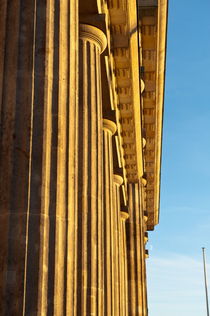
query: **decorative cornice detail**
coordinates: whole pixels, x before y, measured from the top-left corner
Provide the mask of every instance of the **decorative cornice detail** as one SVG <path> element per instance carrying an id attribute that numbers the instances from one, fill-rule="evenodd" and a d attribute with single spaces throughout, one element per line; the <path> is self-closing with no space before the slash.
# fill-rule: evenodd
<path id="1" fill-rule="evenodd" d="M 139 13 L 140 23 L 142 71 L 142 75 L 145 85 L 145 89 L 142 95 L 143 103 L 143 126 L 145 133 L 146 145 L 144 149 L 144 155 L 145 171 L 147 175 L 147 183 L 145 187 L 146 205 L 148 212 L 148 221 L 147 225 L 152 230 L 157 223 L 158 225 L 159 211 L 160 179 L 161 158 L 162 136 L 163 103 L 164 93 L 165 65 L 166 38 L 167 24 L 167 0 L 158 0 L 157 5 L 153 5 L 146 7 L 139 2 Z"/>
<path id="2" fill-rule="evenodd" d="M 150 1 L 147 7 L 148 1 L 138 1 L 138 8 L 135 0 L 108 0 L 106 3 L 101 0 L 97 0 L 101 3 L 101 12 L 105 15 L 108 44 L 107 49 L 109 53 L 106 57 L 107 72 L 111 88 L 112 110 L 116 110 L 116 122 L 118 133 L 119 150 L 121 159 L 121 167 L 123 168 L 125 188 L 128 183 L 134 183 L 139 181 L 145 171 L 147 175 L 147 179 L 142 184 L 142 188 L 144 192 L 144 206 L 148 211 L 148 226 L 151 230 L 158 223 L 159 213 L 160 178 L 162 133 L 163 101 L 164 95 L 165 65 L 167 20 L 167 12 L 168 0 L 160 0 Z"/>
<path id="3" fill-rule="evenodd" d="M 135 0 L 127 1 L 126 2 L 122 1 L 108 0 L 108 13 L 110 17 L 110 36 L 112 45 L 114 61 L 114 68 L 116 88 L 118 97 L 117 112 L 117 125 L 120 125 L 119 134 L 122 141 L 123 150 L 125 163 L 126 175 L 128 182 L 137 182 L 143 174 L 142 138 L 141 131 L 141 119 L 140 79 L 139 56 L 138 52 L 139 48 L 138 37 L 138 29 L 137 8 Z"/>

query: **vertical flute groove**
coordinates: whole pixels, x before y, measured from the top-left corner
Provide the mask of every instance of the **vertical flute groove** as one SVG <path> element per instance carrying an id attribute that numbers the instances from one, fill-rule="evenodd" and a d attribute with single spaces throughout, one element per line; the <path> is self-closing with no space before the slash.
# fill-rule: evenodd
<path id="1" fill-rule="evenodd" d="M 47 314 L 48 271 L 47 266 L 48 268 L 49 238 L 49 205 L 50 201 L 49 196 L 50 192 L 50 180 L 51 158 L 51 147 L 52 141 L 51 137 L 52 129 L 52 122 L 47 118 L 52 116 L 52 88 L 53 82 L 52 78 L 53 64 L 53 40 L 51 36 L 49 36 L 53 30 L 53 16 L 52 3 L 49 3 L 47 7 L 47 12 L 46 14 L 48 22 L 46 28 L 46 49 L 50 50 L 46 60 L 45 99 L 46 104 L 44 124 L 44 132 L 43 139 L 44 137 L 43 150 L 43 164 L 47 167 L 43 169 L 43 175 L 42 198 L 42 202 L 41 211 L 44 215 L 41 220 L 43 222 L 40 228 L 40 234 L 42 235 L 43 243 L 40 248 L 40 259 L 39 286 L 38 309 L 38 315 Z"/>
<path id="2" fill-rule="evenodd" d="M 69 157 L 68 164 L 68 220 L 67 243 L 67 257 L 66 280 L 66 315 L 71 316 L 75 315 L 77 303 L 76 289 L 77 279 L 76 269 L 77 255 L 77 238 L 78 216 L 78 204 L 76 195 L 78 190 L 78 149 L 77 151 L 78 145 L 78 1 L 70 1 L 68 9 L 71 12 L 68 25 L 68 35 L 71 40 L 69 43 L 68 57 L 70 74 L 69 81 L 69 99 L 68 97 L 69 109 L 68 114 L 69 116 L 68 121 L 69 125 L 68 128 L 69 142 L 68 153 Z"/>

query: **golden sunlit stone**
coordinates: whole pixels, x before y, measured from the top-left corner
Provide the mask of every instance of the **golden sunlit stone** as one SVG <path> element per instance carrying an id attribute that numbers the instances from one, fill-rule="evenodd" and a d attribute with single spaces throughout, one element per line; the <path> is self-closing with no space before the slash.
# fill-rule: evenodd
<path id="1" fill-rule="evenodd" d="M 43 1 L 6 0 L 1 3 L 0 16 L 1 29 L 0 36 L 0 86 L 1 104 L 0 175 L 0 316 L 10 315 L 37 316 L 147 316 L 146 270 L 145 259 L 148 255 L 145 245 L 148 239 L 148 230 L 153 230 L 159 219 L 160 174 L 161 155 L 167 15 L 167 0 L 139 0 L 138 4 L 133 0 L 83 0 Z"/>

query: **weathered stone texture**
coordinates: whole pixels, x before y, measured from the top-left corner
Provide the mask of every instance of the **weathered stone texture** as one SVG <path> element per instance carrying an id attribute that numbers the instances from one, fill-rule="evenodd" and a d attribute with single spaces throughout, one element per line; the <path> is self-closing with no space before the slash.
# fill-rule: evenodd
<path id="1" fill-rule="evenodd" d="M 104 1 L 88 0 L 1 0 L 0 5 L 0 243 L 0 316 L 147 316 L 145 249 L 147 230 L 152 230 L 158 222 L 163 95 L 164 83 L 165 47 L 167 0 L 160 0 L 154 8 L 151 0 L 149 7 L 135 1 L 113 0 Z"/>

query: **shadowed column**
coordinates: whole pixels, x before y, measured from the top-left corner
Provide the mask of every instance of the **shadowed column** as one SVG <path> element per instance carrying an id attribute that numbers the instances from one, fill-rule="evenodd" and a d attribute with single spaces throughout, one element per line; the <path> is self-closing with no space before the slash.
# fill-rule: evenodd
<path id="1" fill-rule="evenodd" d="M 0 279 L 0 315 L 34 315 L 67 315 L 72 315 L 73 303 L 75 231 L 76 227 L 74 222 L 76 207 L 74 200 L 75 177 L 74 170 L 76 162 L 77 98 L 77 54 L 78 50 L 77 11 L 77 1 L 70 0 L 60 1 L 51 0 L 41 1 L 6 0 L 1 2 L 0 15 L 1 26 L 0 79 L 1 133 L 0 144 L 1 148 L 0 169 L 1 174 L 0 183 L 0 208 L 1 212 L 0 225 L 1 236 L 0 243 L 1 272 Z"/>

